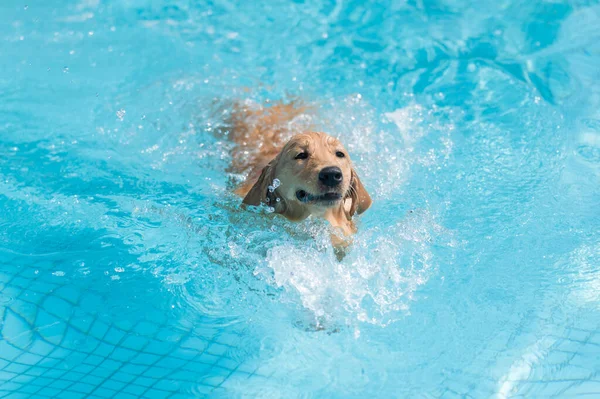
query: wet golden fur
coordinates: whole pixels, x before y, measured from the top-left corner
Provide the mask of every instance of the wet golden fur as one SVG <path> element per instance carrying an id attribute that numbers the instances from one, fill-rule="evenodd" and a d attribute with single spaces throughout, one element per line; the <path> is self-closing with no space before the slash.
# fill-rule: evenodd
<path id="1" fill-rule="evenodd" d="M 332 236 L 333 243 L 338 252 L 347 245 L 349 236 L 356 231 L 352 216 L 362 213 L 370 207 L 371 199 L 353 167 L 349 154 L 339 140 L 325 133 L 313 131 L 309 125 L 299 132 L 294 126 L 294 119 L 313 111 L 307 107 L 293 102 L 285 104 L 278 104 L 263 108 L 240 105 L 234 105 L 227 120 L 229 138 L 235 143 L 230 171 L 236 173 L 248 173 L 247 180 L 237 188 L 236 193 L 244 198 L 243 204 L 257 206 L 263 203 L 273 208 L 278 213 L 293 221 L 300 221 L 311 215 L 324 218 L 343 234 Z M 342 172 L 342 181 L 337 187 L 327 187 L 319 182 L 318 174 L 325 167 L 339 167 Z M 300 201 L 297 196 L 299 190 L 310 194 L 315 200 Z M 321 200 L 323 195 L 335 196 L 334 200 Z M 280 186 L 273 190 L 273 181 L 279 179 Z M 299 153 L 307 153 L 306 159 L 297 159 Z"/>

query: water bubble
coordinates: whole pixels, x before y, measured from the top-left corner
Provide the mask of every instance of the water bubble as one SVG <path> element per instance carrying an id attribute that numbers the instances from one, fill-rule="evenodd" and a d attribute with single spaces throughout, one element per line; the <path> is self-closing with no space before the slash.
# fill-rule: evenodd
<path id="1" fill-rule="evenodd" d="M 28 5 L 25 5 L 24 8 L 24 10 L 28 10 Z"/>
<path id="2" fill-rule="evenodd" d="M 65 276 L 65 272 L 63 271 L 56 271 L 51 274 L 58 277 L 60 277 Z"/>
<path id="3" fill-rule="evenodd" d="M 93 31 L 89 31 L 88 34 L 89 36 L 93 36 L 94 34 L 94 32 Z"/>
<path id="4" fill-rule="evenodd" d="M 281 185 L 281 183 L 279 179 L 275 178 L 272 183 L 272 185 L 268 186 L 268 191 L 272 193 Z"/>
<path id="5" fill-rule="evenodd" d="M 120 120 L 122 121 L 123 120 L 126 113 L 127 112 L 123 109 L 121 109 L 117 111 L 116 114 L 119 119 Z"/>
<path id="6" fill-rule="evenodd" d="M 69 69 L 66 65 L 63 69 L 64 74 L 65 73 L 68 73 L 69 71 Z"/>
<path id="7" fill-rule="evenodd" d="M 115 272 L 120 273 L 124 272 L 125 270 L 124 268 L 120 267 L 115 267 L 114 270 Z"/>
<path id="8" fill-rule="evenodd" d="M 278 197 L 277 199 L 276 197 L 276 202 L 280 202 L 281 199 Z"/>

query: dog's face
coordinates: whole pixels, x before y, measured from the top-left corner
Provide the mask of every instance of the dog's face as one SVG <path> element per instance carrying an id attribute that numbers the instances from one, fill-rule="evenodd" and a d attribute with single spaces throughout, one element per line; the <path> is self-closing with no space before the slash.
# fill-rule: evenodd
<path id="1" fill-rule="evenodd" d="M 295 201 L 309 208 L 326 208 L 338 205 L 346 196 L 350 188 L 350 183 L 352 175 L 350 160 L 346 150 L 338 140 L 323 133 L 305 133 L 293 137 L 284 147 L 279 157 L 275 172 L 276 176 L 281 182 L 279 192 L 286 202 Z"/>
<path id="2" fill-rule="evenodd" d="M 289 219 L 297 219 L 305 217 L 309 214 L 322 215 L 327 209 L 345 206 L 348 199 L 350 199 L 346 211 L 349 218 L 356 212 L 361 213 L 370 206 L 371 200 L 352 167 L 349 155 L 339 140 L 324 133 L 311 132 L 297 135 L 290 139 L 279 154 L 263 171 L 259 179 L 244 199 L 244 203 L 255 205 L 264 203 L 274 208 L 276 212 L 285 214 Z"/>

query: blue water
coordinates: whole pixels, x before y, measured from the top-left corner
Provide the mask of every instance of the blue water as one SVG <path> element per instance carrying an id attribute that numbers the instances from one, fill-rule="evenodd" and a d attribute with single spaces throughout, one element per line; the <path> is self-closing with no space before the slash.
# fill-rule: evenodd
<path id="1" fill-rule="evenodd" d="M 396 1 L 92 0 L 2 0 L 0 8 L 0 397 L 111 397 L 412 398 L 537 398 L 600 397 L 600 5 L 599 1 L 495 1 L 417 0 Z M 314 122 L 344 141 L 375 204 L 360 219 L 353 251 L 339 264 L 330 250 L 326 225 L 314 221 L 296 224 L 239 209 L 240 201 L 230 190 L 234 177 L 226 173 L 231 145 L 214 134 L 222 122 L 214 107 L 236 98 L 259 103 L 297 96 L 321 109 Z"/>

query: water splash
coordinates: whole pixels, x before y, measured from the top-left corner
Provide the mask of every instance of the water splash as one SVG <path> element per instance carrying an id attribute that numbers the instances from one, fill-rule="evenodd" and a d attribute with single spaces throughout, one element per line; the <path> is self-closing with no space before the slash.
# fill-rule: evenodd
<path id="1" fill-rule="evenodd" d="M 424 211 L 413 213 L 408 217 L 384 228 L 373 228 L 359 233 L 350 252 L 343 261 L 339 262 L 328 248 L 329 237 L 325 228 L 317 234 L 315 246 L 292 246 L 279 244 L 270 249 L 267 256 L 267 265 L 272 272 L 274 284 L 285 289 L 289 300 L 296 298 L 311 315 L 308 320 L 320 328 L 331 328 L 342 325 L 358 325 L 366 323 L 385 327 L 407 315 L 416 290 L 428 281 L 435 269 L 432 244 L 443 231 L 431 215 Z"/>

